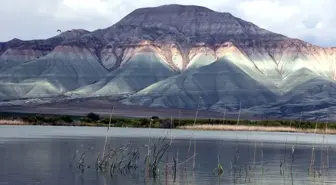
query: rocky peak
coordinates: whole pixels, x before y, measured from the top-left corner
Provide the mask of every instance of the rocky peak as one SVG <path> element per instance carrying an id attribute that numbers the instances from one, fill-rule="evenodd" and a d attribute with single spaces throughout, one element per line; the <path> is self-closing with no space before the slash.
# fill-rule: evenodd
<path id="1" fill-rule="evenodd" d="M 136 15 L 149 14 L 147 13 L 154 14 L 172 14 L 188 12 L 214 12 L 214 11 L 208 8 L 200 6 L 190 5 L 189 5 L 170 4 L 167 5 L 164 5 L 156 7 L 152 7 L 142 8 L 137 9 L 130 13 L 130 15 Z"/>
<path id="2" fill-rule="evenodd" d="M 251 23 L 235 17 L 229 13 L 223 13 L 214 11 L 205 7 L 181 5 L 172 4 L 148 8 L 141 8 L 133 11 L 113 26 L 108 28 L 103 31 L 103 38 L 109 41 L 122 43 L 125 42 L 137 43 L 143 40 L 149 40 L 157 42 L 166 41 L 171 41 L 186 45 L 192 45 L 196 43 L 205 43 L 212 45 L 223 43 L 232 39 L 235 43 L 256 40 L 284 40 L 288 37 L 268 31 L 257 26 Z"/>

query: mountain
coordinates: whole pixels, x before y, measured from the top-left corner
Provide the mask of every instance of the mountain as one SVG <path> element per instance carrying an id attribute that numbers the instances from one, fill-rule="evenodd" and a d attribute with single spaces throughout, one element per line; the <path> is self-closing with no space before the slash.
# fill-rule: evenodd
<path id="1" fill-rule="evenodd" d="M 216 12 L 208 8 L 197 6 L 171 5 L 136 9 L 111 27 L 90 32 L 85 30 L 70 30 L 45 40 L 22 41 L 17 38 L 0 44 L 0 100 L 5 101 L 35 98 L 46 98 L 57 99 L 65 97 L 77 98 L 98 97 L 116 97 L 124 104 L 157 107 L 192 109 L 199 107 L 205 110 L 223 111 L 224 108 L 235 112 L 239 109 L 256 114 L 274 114 L 283 115 L 284 106 L 297 105 L 295 111 L 287 111 L 286 116 L 304 111 L 307 105 L 333 101 L 336 76 L 336 48 L 325 48 L 313 45 L 298 39 L 290 38 L 283 35 L 271 32 L 227 13 Z M 316 111 L 332 107 L 333 102 L 321 107 L 315 106 Z"/>

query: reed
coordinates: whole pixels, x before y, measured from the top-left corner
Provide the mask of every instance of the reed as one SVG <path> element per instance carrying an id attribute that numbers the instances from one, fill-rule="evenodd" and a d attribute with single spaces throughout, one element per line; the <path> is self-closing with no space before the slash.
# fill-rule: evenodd
<path id="1" fill-rule="evenodd" d="M 83 144 L 82 144 L 79 149 L 77 149 L 72 158 L 72 161 L 70 163 L 70 167 L 72 167 L 74 161 L 76 161 L 76 158 L 78 154 L 83 147 Z"/>
<path id="2" fill-rule="evenodd" d="M 324 133 L 322 137 L 322 142 L 320 148 L 321 146 L 320 153 L 321 151 L 320 156 L 320 168 L 319 172 L 322 176 L 324 173 L 327 169 L 328 164 L 326 164 L 328 160 L 328 153 L 326 148 L 328 148 L 327 144 L 326 143 L 326 137 L 328 126 L 328 112 L 326 112 L 326 115 L 327 119 L 324 124 Z"/>
<path id="3" fill-rule="evenodd" d="M 83 174 L 85 167 L 84 161 L 85 157 L 85 154 L 90 151 L 94 149 L 94 147 L 89 147 L 87 150 L 83 151 L 79 158 L 78 167 L 81 171 Z M 86 166 L 89 168 L 90 168 L 90 165 Z"/>
<path id="4" fill-rule="evenodd" d="M 96 162 L 96 170 L 101 172 L 110 174 L 112 176 L 118 174 L 125 175 L 138 168 L 138 161 L 140 157 L 140 151 L 143 147 L 137 148 L 139 149 L 130 150 L 130 143 L 122 146 L 118 148 L 114 148 L 106 150 L 104 155 L 101 156 L 98 154 Z M 85 168 L 91 168 L 91 164 L 85 163 L 85 157 L 87 152 L 93 151 L 94 147 L 90 147 L 84 151 L 82 144 L 81 148 L 76 151 L 73 157 L 73 161 L 76 161 L 78 164 L 77 168 L 83 173 Z"/>
<path id="5" fill-rule="evenodd" d="M 109 138 L 108 136 L 108 132 L 110 128 L 111 124 L 112 117 L 115 107 L 115 105 L 113 105 L 113 106 L 110 113 L 109 122 L 107 129 L 105 140 L 103 151 L 102 157 L 103 156 L 105 155 L 106 145 Z"/>
<path id="6" fill-rule="evenodd" d="M 217 150 L 217 166 L 213 171 L 217 173 L 217 175 L 222 175 L 224 172 L 224 170 L 221 164 L 220 163 L 220 150 L 222 146 L 223 142 L 222 144 L 222 140 L 221 140 L 218 145 Z M 223 113 L 223 124 L 225 123 L 226 113 L 226 108 Z M 222 136 L 223 138 L 223 130 L 221 134 Z"/>
<path id="7" fill-rule="evenodd" d="M 159 138 L 157 142 L 152 144 L 152 146 L 147 146 L 150 147 L 150 152 L 146 157 L 144 161 L 145 165 L 146 163 L 147 172 L 152 175 L 153 178 L 156 178 L 159 174 L 159 164 L 163 162 L 162 159 L 164 155 L 167 151 L 170 146 L 170 144 L 166 143 L 166 144 L 164 143 L 166 139 L 167 138 Z"/>

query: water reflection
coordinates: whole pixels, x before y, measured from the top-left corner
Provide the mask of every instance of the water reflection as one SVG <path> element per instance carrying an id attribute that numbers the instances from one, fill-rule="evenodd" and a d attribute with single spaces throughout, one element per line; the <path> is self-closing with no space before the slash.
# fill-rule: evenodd
<path id="1" fill-rule="evenodd" d="M 140 168 L 126 175 L 114 175 L 98 172 L 93 168 L 98 152 L 101 152 L 105 141 L 105 137 L 58 138 L 22 139 L 11 140 L 7 138 L 2 140 L 0 135 L 0 184 L 12 184 L 19 185 L 23 184 L 76 185 L 106 185 L 110 184 L 119 185 L 129 185 L 133 184 L 146 185 L 202 185 L 207 184 L 211 185 L 226 184 L 293 184 L 297 185 L 316 184 L 335 184 L 335 169 L 332 162 L 336 160 L 334 145 L 328 145 L 326 140 L 324 146 L 320 143 L 312 144 L 302 144 L 284 141 L 284 143 L 255 140 L 245 141 L 232 139 L 214 140 L 196 140 L 196 156 L 195 171 L 193 171 L 193 160 L 183 163 L 194 154 L 194 144 L 188 139 L 175 139 L 163 159 L 172 164 L 174 156 L 182 164 L 177 166 L 176 177 L 171 170 L 166 170 L 164 164 L 160 167 L 159 178 L 147 178 L 142 165 L 146 150 L 142 151 L 139 163 Z M 148 139 L 143 137 L 137 138 L 133 136 L 132 138 L 123 137 L 119 138 L 109 138 L 109 148 L 117 148 L 131 142 L 131 148 L 138 148 L 148 143 Z M 90 164 L 91 168 L 86 168 L 83 173 L 78 169 L 70 166 L 73 155 L 83 144 L 83 148 L 96 147 L 85 155 L 85 163 Z M 223 167 L 223 173 L 218 175 L 214 169 L 218 167 L 218 163 Z"/>

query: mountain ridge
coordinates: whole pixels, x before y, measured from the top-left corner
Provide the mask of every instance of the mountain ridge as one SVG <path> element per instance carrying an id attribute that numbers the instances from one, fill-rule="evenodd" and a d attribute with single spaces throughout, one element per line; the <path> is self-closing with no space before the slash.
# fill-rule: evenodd
<path id="1" fill-rule="evenodd" d="M 197 96 L 204 97 L 202 109 L 212 109 L 220 111 L 225 107 L 232 106 L 231 110 L 235 110 L 243 101 L 243 108 L 255 111 L 252 107 L 258 107 L 262 104 L 276 104 L 284 99 L 294 101 L 299 88 L 305 89 L 310 84 L 317 87 L 322 86 L 329 86 L 331 82 L 336 81 L 336 47 L 322 47 L 266 30 L 252 23 L 236 17 L 229 13 L 220 13 L 204 7 L 172 4 L 155 7 L 136 9 L 112 26 L 90 32 L 82 29 L 69 30 L 45 40 L 22 41 L 16 38 L 0 45 L 0 100 L 30 98 L 69 96 L 70 97 L 123 97 L 121 101 L 129 104 L 150 106 L 147 102 L 155 102 L 155 106 L 174 108 L 197 108 L 198 100 Z M 334 88 L 328 87 L 315 94 L 303 93 L 305 102 L 316 97 L 332 98 L 329 92 Z M 208 86 L 207 78 L 212 80 L 225 79 L 231 80 L 213 87 Z M 257 96 L 259 87 L 264 87 L 265 96 L 252 101 L 249 96 Z M 240 73 L 242 81 L 250 81 L 245 87 L 231 75 Z M 234 66 L 231 72 L 224 73 L 229 64 L 217 65 L 224 60 Z M 222 98 L 209 98 L 204 88 L 209 88 L 214 97 Z M 238 98 L 233 95 L 224 95 L 229 91 L 239 94 Z M 148 94 L 161 92 L 162 97 L 148 95 Z M 189 83 L 184 83 L 185 79 L 189 79 Z M 194 94 L 189 93 L 194 91 L 199 91 Z M 147 96 L 143 91 L 148 91 Z M 316 80 L 321 78 L 328 80 Z"/>

